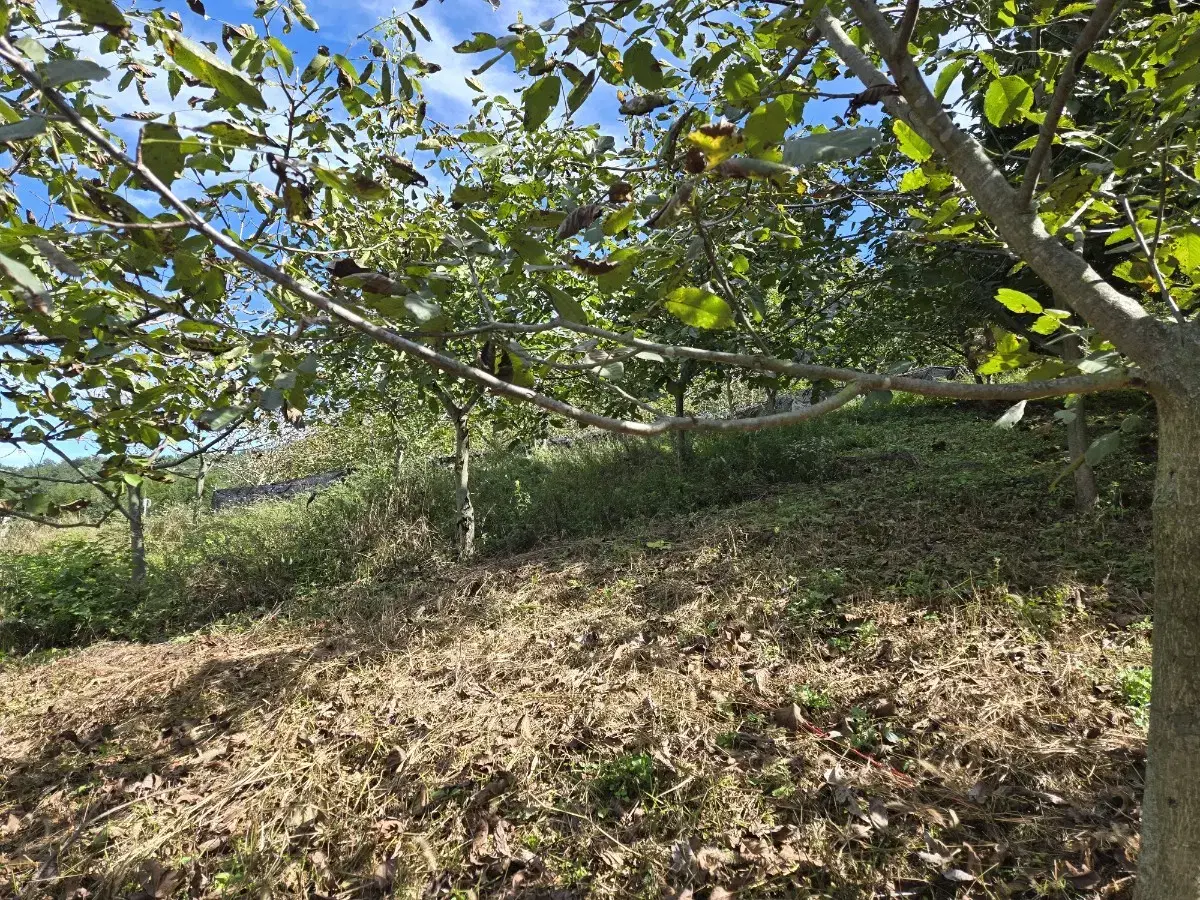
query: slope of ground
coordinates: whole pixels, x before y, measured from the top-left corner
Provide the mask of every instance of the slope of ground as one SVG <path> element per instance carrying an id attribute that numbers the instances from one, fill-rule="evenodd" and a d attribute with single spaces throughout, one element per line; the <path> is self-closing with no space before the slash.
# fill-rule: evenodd
<path id="1" fill-rule="evenodd" d="M 1150 578 L 1145 484 L 1133 485 L 1099 514 L 1078 518 L 1047 502 L 1046 486 L 1060 466 L 1057 451 L 1031 441 L 1006 470 L 980 466 L 996 433 L 980 423 L 970 446 L 934 427 L 909 431 L 895 447 L 842 453 L 817 482 L 781 488 L 736 506 L 697 511 L 499 559 L 328 589 L 304 617 L 266 619 L 246 628 L 213 628 L 157 644 L 102 643 L 52 659 L 10 664 L 0 671 L 0 892 L 31 897 L 231 897 L 235 896 L 529 898 L 624 897 L 1117 897 L 1128 893 L 1137 847 Z"/>

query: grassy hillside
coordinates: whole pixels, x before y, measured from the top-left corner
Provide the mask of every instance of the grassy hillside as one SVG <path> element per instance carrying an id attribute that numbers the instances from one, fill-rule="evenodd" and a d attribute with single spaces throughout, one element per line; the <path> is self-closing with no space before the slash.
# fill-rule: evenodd
<path id="1" fill-rule="evenodd" d="M 1062 447 L 1044 409 L 1012 433 L 991 428 L 991 411 L 926 405 L 846 415 L 791 432 L 701 442 L 684 472 L 665 447 L 608 443 L 525 458 L 490 457 L 476 470 L 487 555 L 470 567 L 447 560 L 446 475 L 415 461 L 397 485 L 370 471 L 324 497 L 203 518 L 195 527 L 165 517 L 155 526 L 156 591 L 136 608 L 148 644 L 113 642 L 11 662 L 0 669 L 1 877 L 19 890 L 41 869 L 57 897 L 83 886 L 94 896 L 154 896 L 649 897 L 1122 896 L 1135 858 L 1149 647 L 1149 443 L 1120 452 L 1103 471 L 1103 508 L 1080 518 L 1049 484 L 1062 468 Z M 112 608 L 112 630 L 131 634 L 120 599 Z M 4 563 L 13 572 L 47 559 L 44 552 Z M 104 636 L 77 628 L 66 642 Z M 86 571 L 117 572 L 117 557 Z"/>

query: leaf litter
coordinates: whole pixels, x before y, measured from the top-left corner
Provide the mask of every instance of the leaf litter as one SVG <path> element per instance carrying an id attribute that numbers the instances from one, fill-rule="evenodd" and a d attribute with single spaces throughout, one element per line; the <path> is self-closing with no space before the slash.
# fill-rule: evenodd
<path id="1" fill-rule="evenodd" d="M 423 583 L 349 586 L 334 618 L 219 630 L 157 645 L 99 644 L 44 664 L 14 663 L 1 669 L 0 761 L 6 788 L 0 815 L 0 882 L 14 895 L 66 897 L 218 897 L 262 892 L 315 897 L 675 897 L 904 896 L 987 887 L 995 896 L 1032 897 L 1061 882 L 1085 896 L 1124 896 L 1137 860 L 1138 772 L 1145 740 L 1096 673 L 1149 656 L 1142 637 L 1101 628 L 1087 615 L 1064 617 L 1051 633 L 1028 626 L 1007 600 L 1011 585 L 961 587 L 933 597 L 908 592 L 888 578 L 920 561 L 931 541 L 879 541 L 868 523 L 829 522 L 797 495 L 787 530 L 788 504 L 769 499 L 724 514 L 664 523 L 628 539 L 583 541 L 446 571 Z M 875 554 L 831 599 L 802 580 L 866 544 Z M 1072 584 L 1086 607 L 1114 603 L 1114 586 L 1099 579 Z M 974 512 L 941 524 L 948 536 L 994 528 Z M 886 515 L 900 535 L 912 510 L 891 507 Z"/>

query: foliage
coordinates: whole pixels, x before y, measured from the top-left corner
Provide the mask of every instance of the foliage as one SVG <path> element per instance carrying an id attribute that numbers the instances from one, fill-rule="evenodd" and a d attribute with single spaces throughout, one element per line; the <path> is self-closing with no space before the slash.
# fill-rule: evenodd
<path id="1" fill-rule="evenodd" d="M 73 540 L 37 553 L 2 557 L 0 561 L 0 650 L 25 649 L 68 646 L 116 637 L 141 638 L 152 634 L 156 622 L 139 610 L 135 599 L 128 594 L 128 563 L 110 542 Z"/>
<path id="2" fill-rule="evenodd" d="M 1133 713 L 1135 721 L 1143 728 L 1148 725 L 1151 694 L 1151 669 L 1146 666 L 1135 666 L 1123 669 L 1119 672 L 1116 681 L 1118 690 Z"/>

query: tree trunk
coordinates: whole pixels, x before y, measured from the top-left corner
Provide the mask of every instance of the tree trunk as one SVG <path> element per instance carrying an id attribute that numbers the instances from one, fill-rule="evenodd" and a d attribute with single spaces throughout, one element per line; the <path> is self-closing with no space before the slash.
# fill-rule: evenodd
<path id="1" fill-rule="evenodd" d="M 399 480 L 404 457 L 404 448 L 401 438 L 401 430 L 395 416 L 389 416 L 389 430 L 392 443 L 391 476 L 393 481 Z"/>
<path id="2" fill-rule="evenodd" d="M 1143 829 L 1136 897 L 1140 900 L 1197 900 L 1200 896 L 1200 745 L 1200 526 L 1200 387 L 1196 387 L 1190 396 L 1175 394 L 1158 396 L 1159 445 L 1154 504 L 1155 585 L 1152 690 L 1148 759 L 1142 817 Z"/>
<path id="3" fill-rule="evenodd" d="M 470 432 L 466 417 L 454 417 L 454 423 L 456 442 L 455 446 L 454 467 L 456 479 L 456 488 L 455 492 L 457 513 L 455 533 L 457 551 L 460 560 L 468 560 L 474 555 L 475 527 L 475 516 L 470 494 L 469 476 L 470 458 Z"/>
<path id="4" fill-rule="evenodd" d="M 1077 460 L 1085 454 L 1090 444 L 1087 420 L 1087 406 L 1085 398 L 1081 395 L 1076 395 L 1070 402 L 1068 408 L 1075 414 L 1067 425 L 1068 450 L 1071 461 Z M 1098 490 L 1094 470 L 1085 460 L 1074 471 L 1076 509 L 1081 512 L 1089 510 L 1094 507 L 1098 499 Z M 1077 335 L 1064 339 L 1062 346 L 1062 356 L 1065 362 L 1072 364 L 1083 358 Z"/>
<path id="5" fill-rule="evenodd" d="M 204 500 L 208 470 L 208 460 L 206 456 L 202 454 L 199 458 L 198 465 L 198 472 L 195 483 L 195 488 L 193 518 L 194 522 L 199 517 Z"/>
<path id="6" fill-rule="evenodd" d="M 670 383 L 670 389 L 675 401 L 675 416 L 680 418 L 686 416 L 686 397 L 688 388 L 696 373 L 696 368 L 693 360 L 685 360 L 680 361 L 677 380 Z M 681 465 L 689 461 L 692 454 L 691 433 L 686 431 L 675 431 L 674 438 L 677 459 Z"/>
<path id="7" fill-rule="evenodd" d="M 397 442 L 393 452 L 392 467 L 392 477 L 394 481 L 399 481 L 405 455 L 403 446 Z"/>
<path id="8" fill-rule="evenodd" d="M 130 585 L 132 593 L 136 596 L 140 596 L 144 588 L 147 571 L 144 532 L 144 506 L 142 484 L 136 486 L 127 484 L 126 489 L 130 530 L 131 566 L 131 578 Z"/>

